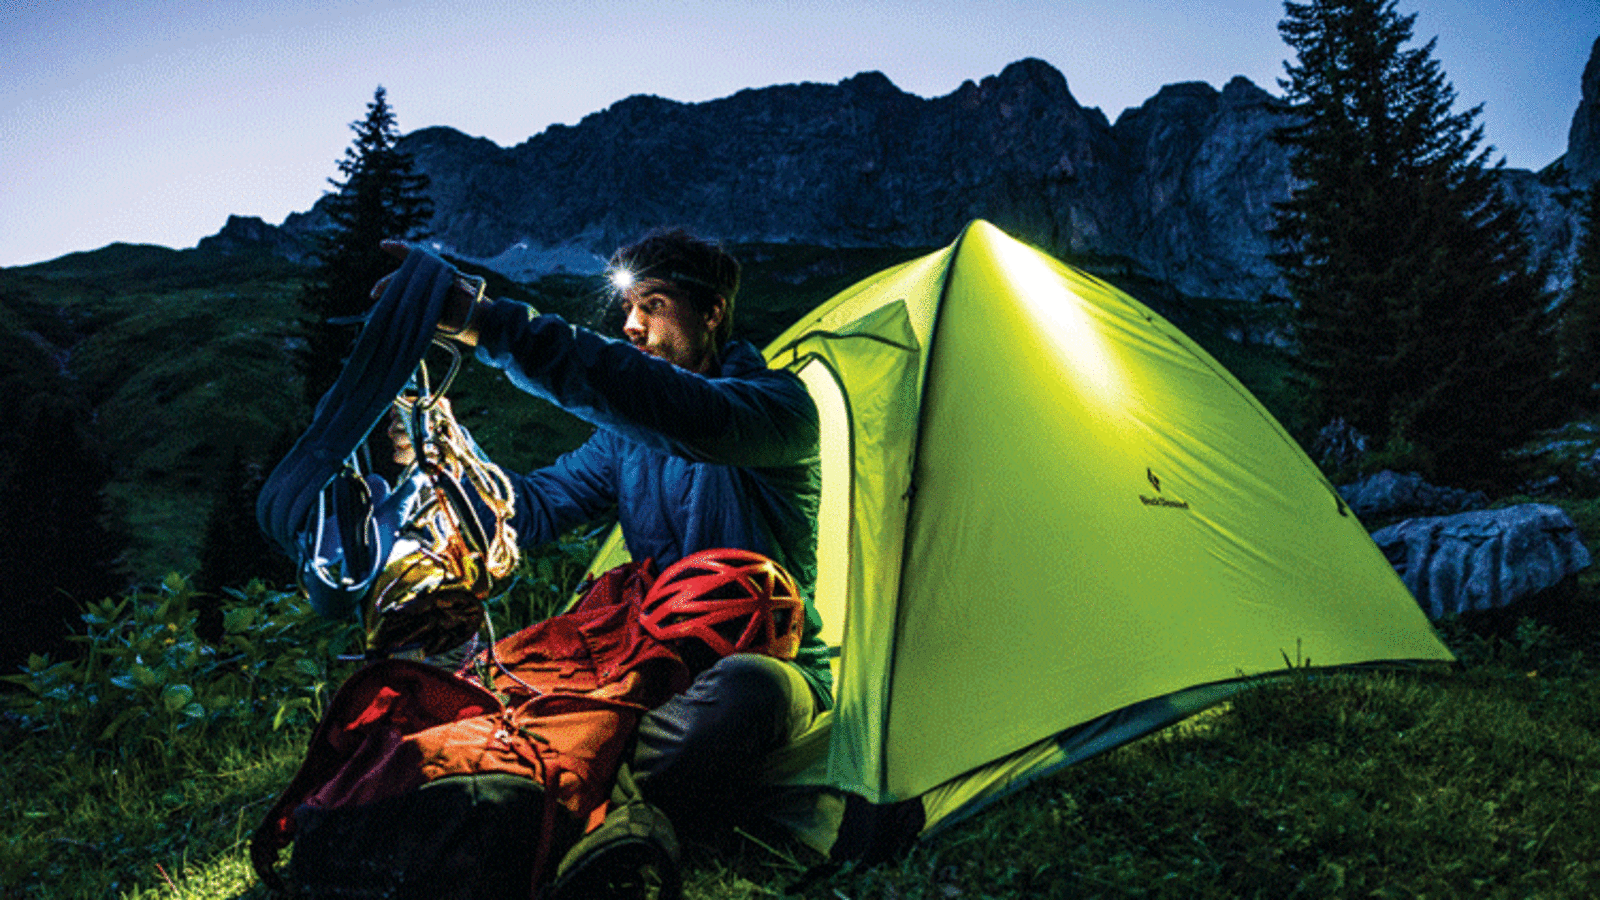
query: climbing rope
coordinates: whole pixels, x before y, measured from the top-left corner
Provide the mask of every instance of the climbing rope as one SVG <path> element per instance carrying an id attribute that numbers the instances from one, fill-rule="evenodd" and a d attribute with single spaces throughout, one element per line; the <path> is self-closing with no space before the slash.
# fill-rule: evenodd
<path id="1" fill-rule="evenodd" d="M 454 417 L 443 397 L 461 364 L 460 351 L 439 328 L 449 294 L 464 279 L 452 265 L 420 248 L 412 248 L 369 312 L 338 378 L 314 408 L 311 424 L 267 479 L 257 503 L 257 518 L 264 532 L 300 564 L 300 579 L 315 610 L 328 617 L 343 618 L 361 609 L 369 656 L 418 651 L 434 656 L 467 641 L 487 620 L 483 606 L 516 567 L 518 555 L 512 526 L 512 489 L 508 478 L 485 456 Z M 399 416 L 411 438 L 416 457 L 392 487 L 364 462 L 367 436 L 385 415 Z M 430 384 L 426 351 L 435 343 L 451 352 L 450 372 L 436 390 Z"/>
<path id="2" fill-rule="evenodd" d="M 484 454 L 455 417 L 444 394 L 460 364 L 459 350 L 447 342 L 441 342 L 452 354 L 451 370 L 437 390 L 430 387 L 426 362 L 420 364 L 413 382 L 416 392 L 403 392 L 393 401 L 392 412 L 404 425 L 414 458 L 397 481 L 415 486 L 415 493 L 403 513 L 394 548 L 369 592 L 364 612 L 369 654 L 419 646 L 427 655 L 442 652 L 469 640 L 487 620 L 483 607 L 515 569 L 520 558 L 513 527 L 514 499 L 510 478 Z"/>

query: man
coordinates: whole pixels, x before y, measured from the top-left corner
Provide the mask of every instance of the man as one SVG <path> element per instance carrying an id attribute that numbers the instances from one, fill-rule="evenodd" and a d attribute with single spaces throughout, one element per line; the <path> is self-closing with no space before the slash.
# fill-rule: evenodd
<path id="1" fill-rule="evenodd" d="M 513 478 L 516 502 L 513 523 L 522 546 L 539 545 L 614 508 L 633 559 L 653 559 L 658 571 L 699 550 L 728 547 L 763 553 L 791 572 L 807 601 L 801 648 L 793 663 L 745 653 L 727 657 L 700 673 L 690 689 L 649 714 L 641 726 L 633 770 L 643 795 L 679 827 L 698 830 L 758 804 L 761 761 L 809 726 L 819 711 L 831 705 L 831 680 L 818 615 L 810 599 L 815 578 L 816 512 L 819 494 L 819 428 L 816 408 L 797 376 L 769 368 L 752 344 L 729 340 L 740 264 L 722 249 L 680 230 L 656 231 L 614 253 L 608 269 L 624 316 L 623 340 L 610 339 L 508 300 L 486 300 L 462 287 L 440 331 L 475 350 L 478 361 L 504 371 L 513 383 L 598 427 L 588 442 L 542 469 Z M 404 244 L 385 243 L 385 249 L 403 257 Z"/>

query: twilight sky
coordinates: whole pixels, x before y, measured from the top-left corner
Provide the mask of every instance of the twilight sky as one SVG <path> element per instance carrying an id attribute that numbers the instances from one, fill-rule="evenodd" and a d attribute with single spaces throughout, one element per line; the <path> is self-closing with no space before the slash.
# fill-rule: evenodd
<path id="1" fill-rule="evenodd" d="M 255 215 L 275 224 L 319 198 L 378 83 L 385 86 L 403 132 L 440 124 L 508 146 L 642 92 L 690 103 L 723 97 L 745 88 L 800 82 L 835 83 L 861 71 L 880 70 L 902 89 L 922 97 L 942 96 L 1026 56 L 1044 59 L 1063 73 L 1077 101 L 1115 118 L 1170 83 L 1201 80 L 1218 87 L 1240 74 L 1277 96 L 1287 49 L 1275 30 L 1283 7 L 1277 0 L 791 0 L 778 4 L 748 0 L 594 0 L 561 4 L 540 0 L 5 0 L 0 15 L 0 267 L 32 263 L 121 241 L 185 248 L 220 229 L 229 214 Z M 1486 137 L 1514 168 L 1540 169 L 1564 153 L 1585 62 L 1600 30 L 1600 0 L 1399 0 L 1401 13 L 1417 13 L 1417 44 L 1437 36 L 1436 56 L 1459 94 L 1458 109 L 1483 103 Z"/>

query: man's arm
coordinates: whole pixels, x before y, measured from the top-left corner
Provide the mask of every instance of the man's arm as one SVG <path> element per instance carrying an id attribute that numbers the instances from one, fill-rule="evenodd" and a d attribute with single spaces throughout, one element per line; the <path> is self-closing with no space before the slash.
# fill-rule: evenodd
<path id="1" fill-rule="evenodd" d="M 513 485 L 515 514 L 511 520 L 521 546 L 532 547 L 553 541 L 569 528 L 591 521 L 617 502 L 617 493 L 613 451 L 606 446 L 609 438 L 598 432 L 577 449 L 563 455 L 550 465 L 524 475 L 507 473 Z"/>
<path id="2" fill-rule="evenodd" d="M 595 425 L 620 433 L 633 441 L 697 461 L 752 467 L 772 467 L 804 463 L 815 457 L 819 430 L 815 406 L 799 379 L 787 372 L 762 368 L 740 378 L 707 378 L 641 352 L 623 341 L 609 339 L 571 325 L 556 316 L 536 316 L 523 304 L 501 300 L 479 305 L 473 315 L 480 362 L 504 370 L 514 384 Z"/>

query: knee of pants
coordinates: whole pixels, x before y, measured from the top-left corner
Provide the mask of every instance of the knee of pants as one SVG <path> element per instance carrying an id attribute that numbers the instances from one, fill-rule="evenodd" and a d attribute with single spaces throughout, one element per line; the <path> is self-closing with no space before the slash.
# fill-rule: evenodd
<path id="1" fill-rule="evenodd" d="M 670 769 L 693 769 L 705 776 L 723 769 L 736 778 L 749 774 L 762 757 L 784 745 L 809 724 L 816 711 L 809 686 L 791 664 L 764 656 L 740 654 L 722 659 L 700 675 L 688 690 L 647 714 L 640 725 L 636 765 L 642 779 L 648 780 Z"/>

